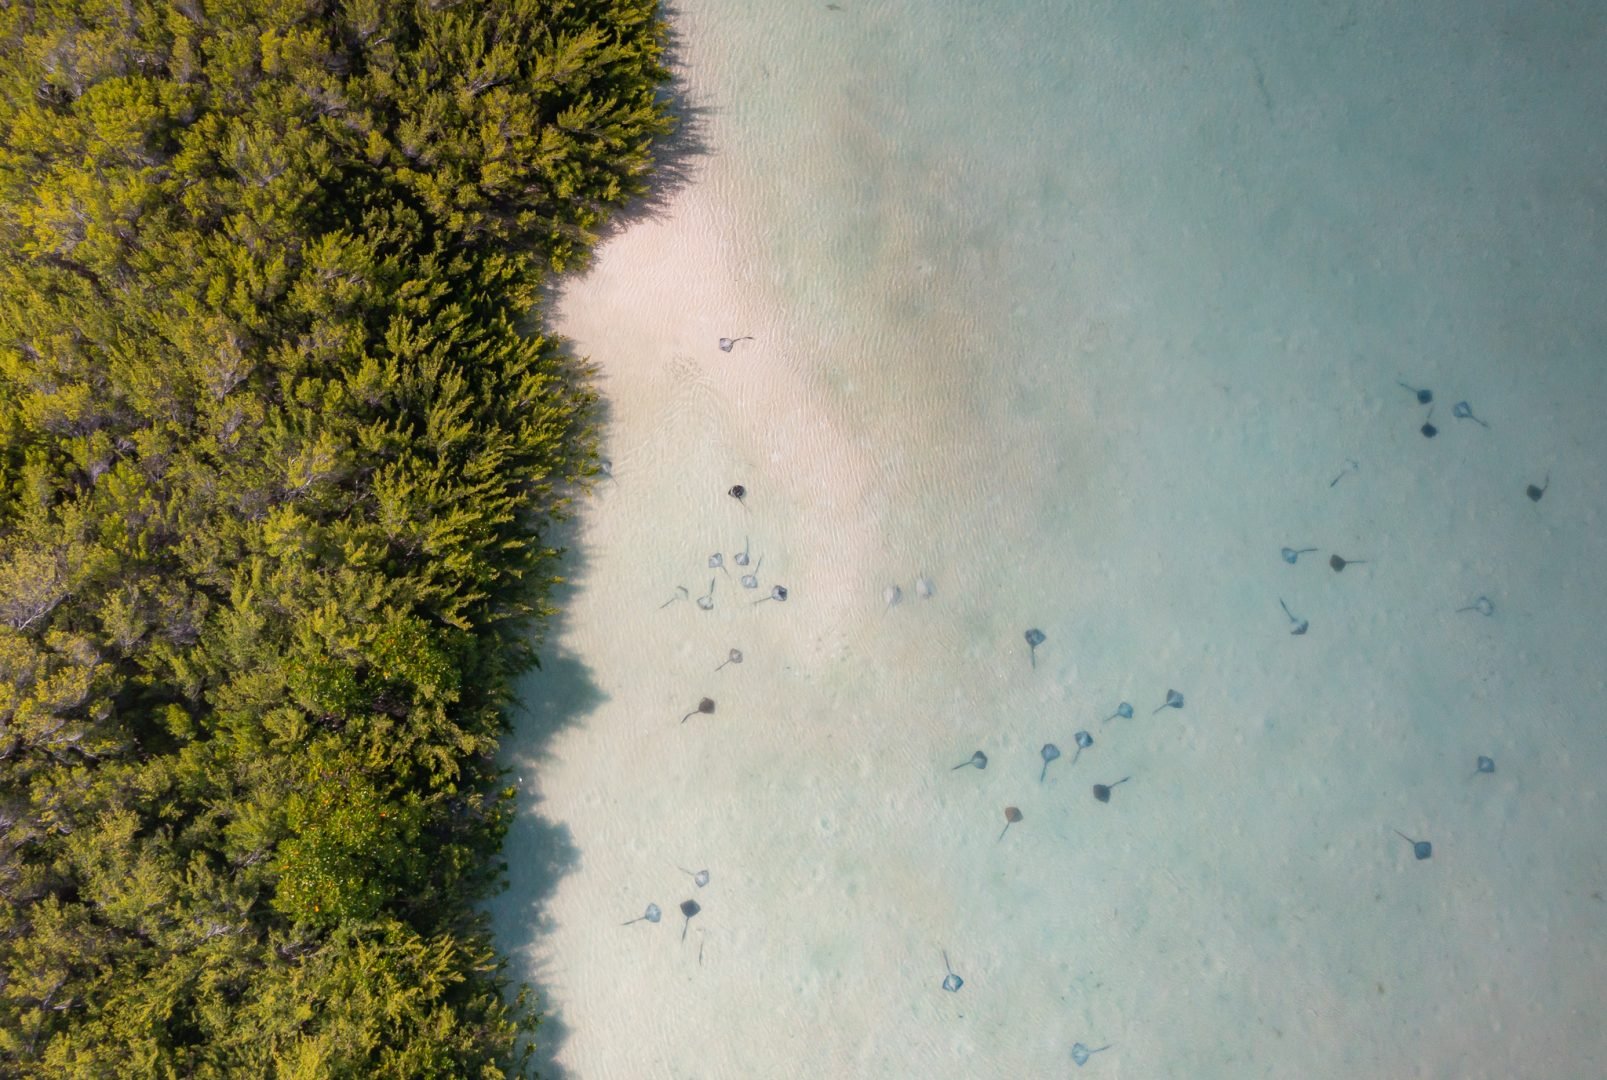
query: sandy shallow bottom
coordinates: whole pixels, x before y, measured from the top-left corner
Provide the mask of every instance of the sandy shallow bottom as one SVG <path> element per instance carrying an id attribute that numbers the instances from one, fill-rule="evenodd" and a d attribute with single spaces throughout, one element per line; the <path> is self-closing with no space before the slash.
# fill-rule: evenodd
<path id="1" fill-rule="evenodd" d="M 1607 1040 L 1594 1016 L 1607 993 L 1601 654 L 1604 391 L 1599 245 L 1600 139 L 1522 170 L 1527 138 L 1489 136 L 1489 160 L 1458 189 L 1386 142 L 1357 157 L 1352 129 L 1459 144 L 1464 117 L 1366 119 L 1248 13 L 1246 45 L 1170 30 L 1157 11 L 1083 10 L 1070 66 L 1031 29 L 1042 5 L 985 32 L 960 15 L 944 34 L 903 4 L 871 4 L 838 20 L 710 0 L 680 13 L 688 96 L 706 109 L 704 151 L 661 214 L 619 233 L 562 296 L 557 328 L 598 365 L 613 473 L 580 508 L 561 606 L 507 747 L 524 800 L 508 845 L 510 889 L 491 906 L 501 940 L 545 998 L 547 1071 L 571 1078 L 1065 1076 L 1075 1042 L 1095 1049 L 1090 1076 L 1584 1076 L 1603 1072 Z M 992 51 L 1070 75 L 1034 87 L 1096 106 L 1042 153 L 1065 166 L 1051 179 L 1012 133 L 972 122 L 1011 97 L 979 79 Z M 1418 71 L 1393 56 L 1375 61 L 1433 111 L 1467 94 L 1428 57 Z M 1234 105 L 1165 119 L 1115 94 L 1138 86 L 1143 103 L 1188 101 L 1236 62 Z M 955 126 L 914 109 L 934 67 L 953 74 Z M 1403 31 L 1365 5 L 1347 41 L 1369 58 Z M 1579 39 L 1568 26 L 1510 22 L 1541 53 Z M 1438 390 L 1432 441 L 1403 379 Z M 1528 109 L 1522 63 L 1504 57 L 1509 110 Z M 1465 236 L 1518 236 L 1531 240 L 1488 252 Z M 1422 863 L 1394 830 L 1434 842 Z M 1465 396 L 1490 427 L 1449 414 Z M 1105 805 L 1090 789 L 1131 775 Z M 965 986 L 944 993 L 944 952 Z M 622 927 L 653 901 L 664 919 Z M 1311 625 L 1295 637 L 1279 600 Z M 1046 634 L 1032 666 L 1023 631 Z M 744 546 L 759 587 L 739 584 Z M 1319 548 L 1288 566 L 1280 546 Z M 988 769 L 952 769 L 982 748 Z M 1185 707 L 1154 712 L 1174 687 Z M 1458 611 L 1485 595 L 1495 614 Z"/>

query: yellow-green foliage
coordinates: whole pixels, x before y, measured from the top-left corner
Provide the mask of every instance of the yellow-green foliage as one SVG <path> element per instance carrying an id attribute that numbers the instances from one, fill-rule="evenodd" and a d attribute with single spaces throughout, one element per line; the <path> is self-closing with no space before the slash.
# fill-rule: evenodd
<path id="1" fill-rule="evenodd" d="M 536 1016 L 507 983 L 473 905 L 497 884 L 495 857 L 510 811 L 492 765 L 510 675 L 530 659 L 526 645 L 555 567 L 543 533 L 590 455 L 589 394 L 548 341 L 519 333 L 545 275 L 582 257 L 608 210 L 642 189 L 654 140 L 667 131 L 657 0 L 0 0 L 0 1057 L 8 1076 L 506 1076 L 524 1069 L 516 1047 Z"/>

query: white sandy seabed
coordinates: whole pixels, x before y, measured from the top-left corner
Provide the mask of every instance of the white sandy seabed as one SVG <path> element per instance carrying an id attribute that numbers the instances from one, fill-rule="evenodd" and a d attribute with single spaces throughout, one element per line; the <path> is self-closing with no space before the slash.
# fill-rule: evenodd
<path id="1" fill-rule="evenodd" d="M 491 906 L 500 937 L 550 1015 L 540 1050 L 550 1075 L 569 1078 L 1046 1077 L 1074 1073 L 1073 1044 L 1095 1049 L 1088 1076 L 1607 1076 L 1607 873 L 1603 493 L 1606 465 L 1603 133 L 1571 117 L 1605 114 L 1602 44 L 1563 15 L 1486 17 L 1443 3 L 1404 22 L 1380 4 L 1309 18 L 1243 6 L 1209 26 L 1174 26 L 1162 6 L 1025 3 L 1013 18 L 887 2 L 825 7 L 707 0 L 677 13 L 685 94 L 703 111 L 703 148 L 661 214 L 618 233 L 562 295 L 557 329 L 598 364 L 612 474 L 580 507 L 565 596 L 506 747 L 524 796 L 507 848 L 511 888 Z M 1425 414 L 1397 379 L 1436 390 L 1436 439 L 1418 433 Z M 744 590 L 734 556 L 747 545 L 760 587 Z M 1422 863 L 1394 830 L 1435 844 Z M 1130 776 L 1105 805 L 1090 787 Z M 965 986 L 944 993 L 944 952 Z M 1032 667 L 1023 631 L 1046 633 Z M 1039 782 L 1044 742 L 1063 752 Z M 1463 398 L 1490 427 L 1451 415 Z M 664 918 L 622 927 L 654 901 Z M 1311 624 L 1295 637 L 1278 601 Z M 1288 566 L 1279 547 L 1318 548 Z M 981 748 L 989 767 L 953 770 Z M 1153 712 L 1175 687 L 1185 707 Z"/>

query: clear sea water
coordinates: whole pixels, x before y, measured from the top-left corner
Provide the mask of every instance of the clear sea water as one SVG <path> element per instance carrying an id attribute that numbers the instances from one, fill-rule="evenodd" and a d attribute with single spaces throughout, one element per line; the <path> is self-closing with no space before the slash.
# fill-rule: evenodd
<path id="1" fill-rule="evenodd" d="M 539 1057 L 556 1078 L 1607 1076 L 1607 727 L 1607 545 L 1602 538 L 1607 421 L 1607 7 L 1599 3 L 1159 2 L 683 0 L 673 14 L 684 99 L 696 129 L 663 210 L 619 232 L 563 294 L 557 326 L 598 368 L 614 475 L 578 507 L 561 604 L 507 747 L 523 799 L 508 847 L 511 889 L 492 906 L 501 939 L 548 1008 Z M 760 587 L 744 591 L 734 556 L 747 544 Z M 1433 415 L 1401 384 L 1433 390 Z M 1422 861 L 1396 832 L 1434 844 Z M 622 927 L 653 901 L 663 918 Z M 1131 776 L 1102 804 L 1091 789 Z M 951 768 L 982 749 L 988 768 Z M 780 582 L 787 600 L 752 604 Z"/>

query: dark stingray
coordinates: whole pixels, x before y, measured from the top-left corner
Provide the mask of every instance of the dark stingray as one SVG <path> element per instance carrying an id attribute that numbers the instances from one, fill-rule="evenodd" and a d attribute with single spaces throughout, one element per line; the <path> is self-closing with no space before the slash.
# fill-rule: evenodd
<path id="1" fill-rule="evenodd" d="M 743 662 L 743 655 L 740 650 L 733 648 L 729 650 L 727 659 L 719 664 L 714 670 L 718 671 L 728 664 L 734 663 L 739 664 Z"/>
<path id="2" fill-rule="evenodd" d="M 1051 743 L 1045 743 L 1041 750 L 1041 754 L 1044 763 L 1040 775 L 1040 783 L 1043 781 L 1046 775 L 1048 764 L 1057 759 L 1061 756 L 1061 752 L 1055 744 Z"/>
<path id="3" fill-rule="evenodd" d="M 775 585 L 767 596 L 762 597 L 751 603 L 755 604 L 768 600 L 785 601 L 788 597 L 788 590 L 783 586 L 779 585 Z"/>
<path id="4" fill-rule="evenodd" d="M 635 922 L 644 920 L 653 923 L 659 922 L 661 917 L 661 911 L 659 907 L 656 903 L 649 903 L 643 915 L 635 919 L 629 920 L 621 924 L 628 926 Z"/>
<path id="5" fill-rule="evenodd" d="M 741 503 L 745 499 L 746 491 L 745 487 L 741 484 L 737 484 L 728 489 L 728 495 L 736 499 Z"/>
<path id="6" fill-rule="evenodd" d="M 1132 778 L 1130 776 L 1109 785 L 1101 784 L 1095 784 L 1093 787 L 1093 793 L 1096 800 L 1102 803 L 1108 803 L 1110 799 L 1113 787 L 1119 786 Z"/>
<path id="7" fill-rule="evenodd" d="M 950 770 L 952 771 L 970 766 L 985 770 L 988 763 L 988 757 L 983 751 L 977 750 L 970 759 L 955 766 Z"/>
<path id="8" fill-rule="evenodd" d="M 964 980 L 953 971 L 945 950 L 943 955 L 946 971 L 946 975 L 941 985 L 944 990 L 951 992 L 957 992 L 964 984 Z"/>
<path id="9" fill-rule="evenodd" d="M 682 941 L 684 942 L 691 917 L 697 915 L 701 910 L 700 905 L 694 900 L 689 899 L 680 903 L 680 910 L 685 918 L 683 925 L 683 930 Z"/>
<path id="10" fill-rule="evenodd" d="M 1035 668 L 1035 649 L 1046 641 L 1046 635 L 1040 630 L 1036 628 L 1031 628 L 1024 632 L 1024 638 L 1029 647 L 1029 657 L 1033 668 Z"/>
<path id="11" fill-rule="evenodd" d="M 1487 756 L 1481 755 L 1477 757 L 1476 766 L 1475 774 L 1470 774 L 1470 778 L 1480 774 L 1493 774 L 1496 768 L 1494 760 Z"/>
<path id="12" fill-rule="evenodd" d="M 1185 700 L 1183 695 L 1174 689 L 1169 689 L 1166 694 L 1166 698 L 1162 706 L 1157 707 L 1157 709 L 1152 712 L 1152 716 L 1165 708 L 1169 707 L 1179 709 L 1184 707 Z"/>
<path id="13" fill-rule="evenodd" d="M 1472 604 L 1456 610 L 1460 612 L 1475 611 L 1484 616 L 1488 617 L 1493 615 L 1494 609 L 1493 602 L 1481 594 Z"/>
<path id="14" fill-rule="evenodd" d="M 1020 810 L 1016 807 L 1012 806 L 1005 807 L 1004 813 L 1006 824 L 999 836 L 998 840 L 1002 840 L 1005 833 L 1011 825 L 1022 820 L 1023 816 Z"/>
<path id="15" fill-rule="evenodd" d="M 1547 473 L 1544 479 L 1543 484 L 1538 486 L 1531 483 L 1526 487 L 1526 494 L 1532 501 L 1537 502 L 1541 499 L 1549 487 L 1549 473 Z"/>
<path id="16" fill-rule="evenodd" d="M 1334 553 L 1330 558 L 1329 563 L 1330 567 L 1336 572 L 1341 572 L 1349 565 L 1354 565 L 1365 564 L 1370 560 L 1348 560 Z"/>
<path id="17" fill-rule="evenodd" d="M 1438 433 L 1438 427 L 1432 423 L 1433 407 L 1431 407 L 1420 429 L 1421 434 L 1427 438 L 1434 438 Z"/>
<path id="18" fill-rule="evenodd" d="M 1432 854 L 1432 844 L 1425 840 L 1414 840 L 1398 830 L 1393 830 L 1403 839 L 1412 845 L 1415 858 L 1419 861 L 1429 859 Z"/>
<path id="19" fill-rule="evenodd" d="M 1133 718 L 1134 712 L 1133 708 L 1130 703 L 1123 701 L 1118 706 L 1115 712 L 1110 716 L 1106 718 L 1103 722 L 1108 723 L 1110 719 L 1118 718 L 1129 719 Z"/>
<path id="20" fill-rule="evenodd" d="M 1413 392 L 1418 403 L 1422 405 L 1427 405 L 1432 403 L 1433 399 L 1433 394 L 1431 390 L 1412 387 L 1403 381 L 1398 381 L 1399 385 Z"/>
<path id="21" fill-rule="evenodd" d="M 683 717 L 681 723 L 685 723 L 691 716 L 699 714 L 713 714 L 716 708 L 714 700 L 705 696 L 700 701 L 697 707 Z"/>

